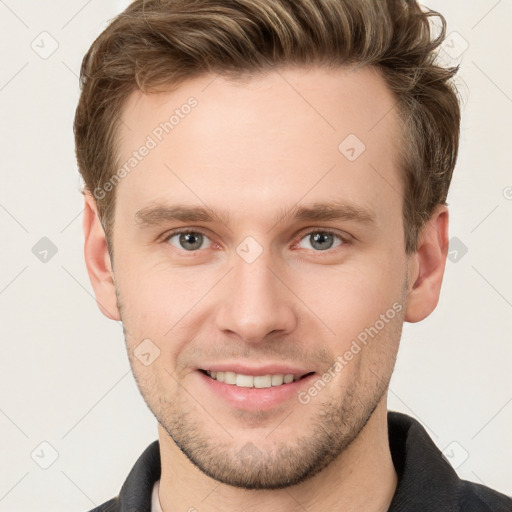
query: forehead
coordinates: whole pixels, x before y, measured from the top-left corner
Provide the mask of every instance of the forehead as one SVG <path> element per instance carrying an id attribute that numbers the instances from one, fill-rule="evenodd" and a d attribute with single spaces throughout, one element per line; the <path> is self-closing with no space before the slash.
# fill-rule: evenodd
<path id="1" fill-rule="evenodd" d="M 221 76 L 207 75 L 185 82 L 173 91 L 155 94 L 133 93 L 126 102 L 119 131 L 119 166 L 124 168 L 123 178 L 116 187 L 117 207 L 128 215 L 158 201 L 201 204 L 213 209 L 235 210 L 238 218 L 250 219 L 267 211 L 273 220 L 277 212 L 301 202 L 317 202 L 331 198 L 376 211 L 390 209 L 391 204 L 401 204 L 402 184 L 396 163 L 400 146 L 394 98 L 378 72 L 371 68 L 354 69 L 289 68 L 272 71 L 241 81 L 233 81 Z"/>

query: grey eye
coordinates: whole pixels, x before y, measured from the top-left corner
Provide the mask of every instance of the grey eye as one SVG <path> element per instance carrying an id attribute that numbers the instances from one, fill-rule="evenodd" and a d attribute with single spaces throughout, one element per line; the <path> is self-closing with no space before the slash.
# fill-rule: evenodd
<path id="1" fill-rule="evenodd" d="M 312 248 L 318 251 L 324 251 L 330 249 L 343 243 L 341 237 L 333 233 L 322 231 L 316 231 L 308 234 L 301 240 L 301 244 L 305 240 L 309 241 L 310 247 L 303 247 L 305 246 L 299 244 L 300 247 L 308 249 Z M 338 239 L 340 242 L 335 245 L 335 239 Z"/>
<path id="2" fill-rule="evenodd" d="M 201 233 L 191 231 L 187 232 L 178 233 L 171 235 L 168 239 L 169 243 L 179 249 L 182 249 L 188 251 L 194 251 L 201 248 L 201 247 L 205 241 L 209 242 L 208 238 Z M 173 243 L 173 239 L 177 239 L 177 243 Z"/>

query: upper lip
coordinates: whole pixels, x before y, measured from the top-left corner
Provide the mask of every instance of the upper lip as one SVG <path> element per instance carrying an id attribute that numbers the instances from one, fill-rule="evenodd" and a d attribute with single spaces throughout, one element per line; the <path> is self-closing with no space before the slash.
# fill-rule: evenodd
<path id="1" fill-rule="evenodd" d="M 200 370 L 217 371 L 225 372 L 230 371 L 239 374 L 257 376 L 280 374 L 285 375 L 292 374 L 298 378 L 312 372 L 312 371 L 302 367 L 283 364 L 268 364 L 256 367 L 238 363 L 224 363 L 213 363 L 201 367 Z"/>

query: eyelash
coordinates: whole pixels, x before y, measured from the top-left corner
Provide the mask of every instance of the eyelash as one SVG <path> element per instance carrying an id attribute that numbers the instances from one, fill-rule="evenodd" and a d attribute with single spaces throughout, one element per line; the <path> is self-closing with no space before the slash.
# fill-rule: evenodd
<path id="1" fill-rule="evenodd" d="M 348 236 L 345 237 L 334 231 L 329 229 L 323 229 L 315 228 L 302 233 L 298 239 L 294 242 L 294 245 L 299 242 L 307 236 L 316 233 L 320 233 L 336 237 L 343 243 L 333 248 L 327 249 L 324 251 L 313 251 L 316 253 L 323 254 L 321 253 L 331 254 L 335 250 L 350 243 Z M 200 234 L 208 238 L 209 238 L 208 234 L 199 228 L 179 228 L 165 235 L 162 242 L 168 242 L 173 236 L 185 233 L 193 233 Z M 188 252 L 191 256 L 200 252 L 200 249 L 193 251 L 185 251 L 183 248 L 183 252 Z"/>

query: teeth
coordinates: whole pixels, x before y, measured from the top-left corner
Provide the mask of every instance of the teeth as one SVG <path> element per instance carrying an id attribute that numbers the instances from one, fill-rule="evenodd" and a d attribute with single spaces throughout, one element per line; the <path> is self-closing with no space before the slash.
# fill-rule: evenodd
<path id="1" fill-rule="evenodd" d="M 264 376 L 255 376 L 253 379 L 254 383 L 254 387 L 259 388 L 267 388 L 272 386 L 272 376 L 268 375 Z"/>
<path id="2" fill-rule="evenodd" d="M 296 379 L 293 374 L 280 374 L 257 376 L 246 375 L 228 371 L 224 372 L 220 371 L 205 371 L 212 378 L 220 382 L 241 387 L 256 388 L 266 388 L 278 386 L 292 382 Z"/>
<path id="3" fill-rule="evenodd" d="M 273 386 L 277 386 L 283 384 L 284 378 L 284 377 L 285 376 L 277 374 L 279 375 L 272 375 L 271 380 L 271 385 Z"/>
<path id="4" fill-rule="evenodd" d="M 286 385 L 286 383 L 290 383 L 294 380 L 294 376 L 290 374 L 287 374 L 286 376 L 285 374 L 283 380 Z"/>
<path id="5" fill-rule="evenodd" d="M 239 387 L 254 387 L 254 377 L 241 374 L 237 374 L 236 377 L 234 384 Z"/>
<path id="6" fill-rule="evenodd" d="M 224 381 L 226 384 L 230 384 L 232 385 L 236 384 L 237 376 L 234 372 L 229 372 L 229 371 L 224 373 Z"/>

